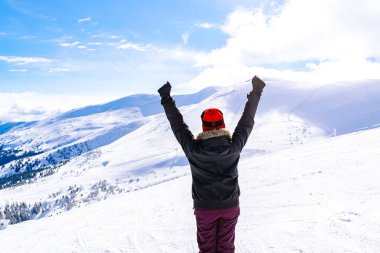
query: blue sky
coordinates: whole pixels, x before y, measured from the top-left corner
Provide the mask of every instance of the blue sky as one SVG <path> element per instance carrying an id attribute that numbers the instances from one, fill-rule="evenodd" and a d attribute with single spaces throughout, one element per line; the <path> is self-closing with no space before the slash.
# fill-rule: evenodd
<path id="1" fill-rule="evenodd" d="M 373 79 L 380 79 L 380 39 L 378 25 L 380 21 L 380 2 L 376 0 L 240 0 L 144 1 L 100 0 L 84 1 L 62 0 L 53 1 L 43 0 L 0 0 L 0 121 L 38 119 L 55 113 L 91 103 L 98 103 L 135 93 L 154 93 L 167 80 L 171 81 L 175 93 L 191 92 L 209 86 L 227 86 L 250 78 L 255 74 L 267 80 L 272 78 L 296 82 L 302 86 L 318 86 L 338 82 Z"/>
<path id="2" fill-rule="evenodd" d="M 218 0 L 204 1 L 200 0 L 184 1 L 123 1 L 119 0 L 109 1 L 74 1 L 70 0 L 48 1 L 5 0 L 0 2 L 0 56 L 1 92 L 21 92 L 28 91 L 56 93 L 67 92 L 104 92 L 108 93 L 150 91 L 159 82 L 168 79 L 179 82 L 185 82 L 201 71 L 185 62 L 168 58 L 152 59 L 155 55 L 145 53 L 152 48 L 166 50 L 177 48 L 177 50 L 206 52 L 222 46 L 228 37 L 219 29 L 207 28 L 207 24 L 219 25 L 224 22 L 228 14 L 240 6 L 252 8 L 266 5 L 266 1 L 236 1 Z M 126 44 L 125 49 L 119 47 Z M 34 59 L 20 59 L 27 57 Z"/>

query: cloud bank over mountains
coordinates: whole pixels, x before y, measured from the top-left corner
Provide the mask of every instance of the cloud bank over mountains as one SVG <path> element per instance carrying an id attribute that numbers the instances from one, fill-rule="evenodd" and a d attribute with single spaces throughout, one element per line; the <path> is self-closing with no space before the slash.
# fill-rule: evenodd
<path id="1" fill-rule="evenodd" d="M 26 92 L 24 93 L 0 93 L 0 123 L 5 122 L 23 122 L 34 121 L 44 119 L 72 109 L 92 104 L 104 103 L 116 98 L 113 96 L 92 96 L 78 95 L 60 94 L 62 95 L 54 94 L 42 94 L 30 92 Z"/>
<path id="2" fill-rule="evenodd" d="M 380 4 L 372 0 L 359 1 L 325 0 L 318 1 L 310 0 L 292 0 L 284 3 L 276 12 L 267 14 L 259 8 L 252 10 L 240 8 L 231 13 L 220 29 L 228 35 L 225 45 L 210 52 L 197 60 L 197 66 L 205 68 L 196 78 L 191 81 L 191 85 L 201 85 L 205 83 L 209 85 L 230 83 L 239 75 L 249 77 L 248 73 L 258 73 L 267 77 L 312 83 L 324 83 L 351 80 L 380 79 L 380 54 L 378 28 L 380 21 Z"/>

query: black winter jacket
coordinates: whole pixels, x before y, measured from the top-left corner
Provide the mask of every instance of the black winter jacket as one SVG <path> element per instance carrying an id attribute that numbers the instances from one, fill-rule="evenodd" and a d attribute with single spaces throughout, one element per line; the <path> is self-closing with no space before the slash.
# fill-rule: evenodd
<path id="1" fill-rule="evenodd" d="M 202 139 L 198 138 L 196 140 L 184 121 L 182 116 L 171 97 L 161 99 L 161 101 L 173 132 L 176 138 L 180 144 L 191 166 L 192 180 L 192 195 L 194 203 L 194 208 L 215 209 L 221 209 L 233 207 L 239 205 L 239 199 L 240 191 L 238 183 L 238 164 L 242 149 L 246 143 L 254 125 L 254 119 L 260 98 L 260 93 L 251 92 L 247 97 L 248 98 L 241 118 L 238 123 L 232 136 L 224 134 L 216 137 Z"/>

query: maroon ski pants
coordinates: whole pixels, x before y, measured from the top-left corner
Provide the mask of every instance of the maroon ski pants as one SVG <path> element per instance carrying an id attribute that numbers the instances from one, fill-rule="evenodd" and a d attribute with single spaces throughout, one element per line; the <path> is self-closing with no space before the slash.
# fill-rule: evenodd
<path id="1" fill-rule="evenodd" d="M 234 242 L 235 238 L 235 227 L 237 223 L 238 217 L 240 214 L 240 210 L 239 206 L 228 208 L 229 209 L 209 210 L 205 209 L 195 208 L 194 213 L 196 217 L 197 227 L 197 240 L 199 249 L 199 253 L 233 253 L 235 250 Z"/>

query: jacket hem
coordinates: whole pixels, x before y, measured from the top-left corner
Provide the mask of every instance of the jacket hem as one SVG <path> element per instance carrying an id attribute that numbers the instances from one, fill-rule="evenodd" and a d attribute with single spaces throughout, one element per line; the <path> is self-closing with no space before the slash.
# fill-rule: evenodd
<path id="1" fill-rule="evenodd" d="M 212 209 L 210 210 L 218 209 L 224 209 L 234 207 L 239 205 L 239 199 L 232 199 L 234 200 L 218 201 L 198 201 L 194 200 L 194 208 Z"/>

